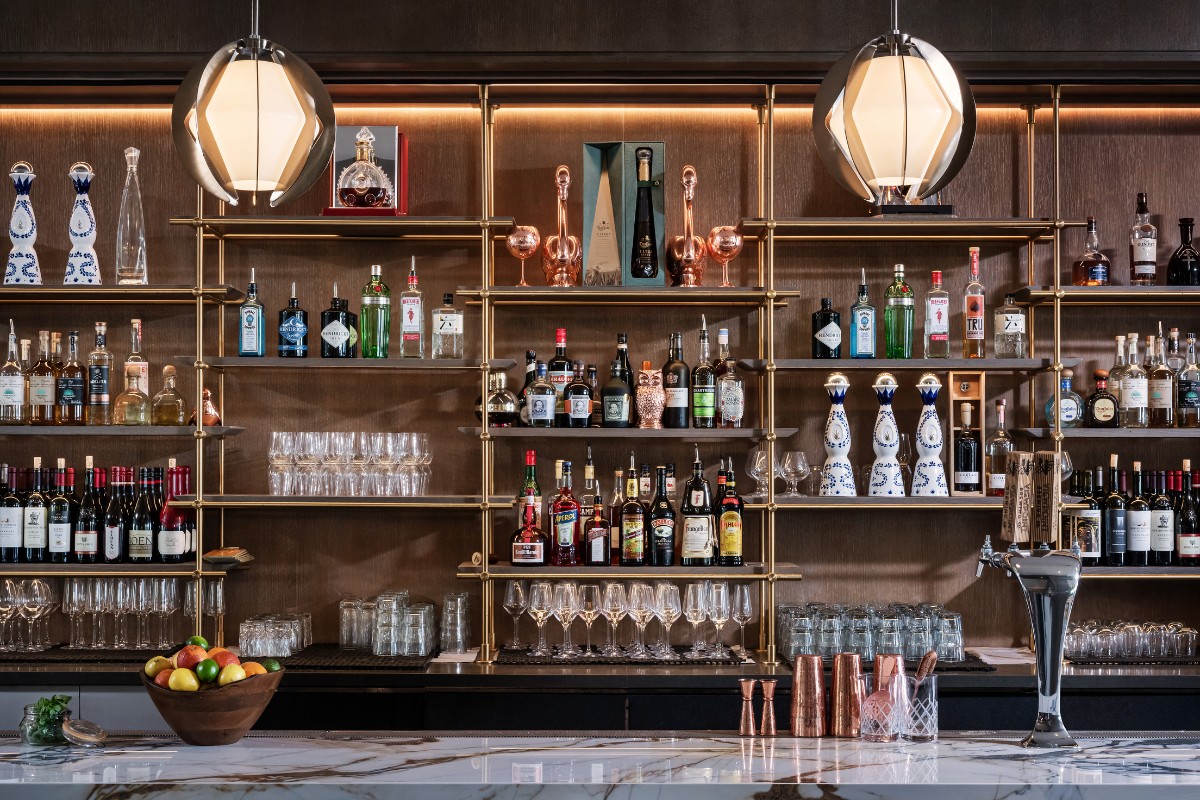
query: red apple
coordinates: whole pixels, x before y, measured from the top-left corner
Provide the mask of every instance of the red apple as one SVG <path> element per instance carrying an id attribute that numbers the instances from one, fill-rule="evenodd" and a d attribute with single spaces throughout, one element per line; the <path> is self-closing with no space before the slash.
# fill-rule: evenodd
<path id="1" fill-rule="evenodd" d="M 160 670 L 154 677 L 154 683 L 164 688 L 169 688 L 169 679 L 174 670 L 175 669 L 169 667 Z"/>
<path id="2" fill-rule="evenodd" d="M 223 669 L 230 664 L 239 664 L 241 663 L 237 655 L 227 650 L 223 650 L 214 654 L 210 654 L 210 657 L 215 660 L 219 667 Z"/>
<path id="3" fill-rule="evenodd" d="M 201 647 L 194 645 L 188 645 L 178 652 L 174 659 L 176 668 L 183 669 L 194 669 L 197 664 L 208 658 L 207 652 Z"/>

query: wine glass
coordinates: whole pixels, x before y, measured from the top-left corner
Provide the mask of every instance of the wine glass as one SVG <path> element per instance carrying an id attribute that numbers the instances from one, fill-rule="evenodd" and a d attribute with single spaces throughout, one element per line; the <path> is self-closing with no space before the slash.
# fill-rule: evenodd
<path id="1" fill-rule="evenodd" d="M 910 434 L 901 431 L 898 436 L 898 446 L 896 457 L 901 467 L 902 479 L 906 486 L 911 486 L 913 456 L 912 439 Z"/>
<path id="2" fill-rule="evenodd" d="M 20 649 L 25 652 L 36 652 L 40 649 L 34 630 L 35 622 L 46 599 L 46 588 L 43 581 L 35 579 L 22 581 L 19 595 L 20 601 L 18 608 L 18 615 L 27 621 L 27 640 Z"/>
<path id="3" fill-rule="evenodd" d="M 560 659 L 571 659 L 575 657 L 577 652 L 571 640 L 570 631 L 571 625 L 578 613 L 579 607 L 578 586 L 572 582 L 561 582 L 554 586 L 552 605 L 553 616 L 558 620 L 563 630 L 563 641 L 558 654 L 554 657 Z"/>
<path id="4" fill-rule="evenodd" d="M 579 587 L 579 602 L 578 615 L 583 621 L 587 630 L 586 646 L 581 656 L 587 658 L 597 657 L 597 653 L 591 649 L 590 636 L 592 625 L 601 612 L 603 600 L 599 585 L 593 584 L 585 584 Z"/>
<path id="5" fill-rule="evenodd" d="M 9 632 L 10 622 L 17 613 L 17 595 L 16 586 L 17 582 L 13 579 L 5 579 L 0 586 L 0 652 L 8 652 L 16 649 L 15 643 L 11 643 Z"/>
<path id="6" fill-rule="evenodd" d="M 731 654 L 721 643 L 721 634 L 723 625 L 731 618 L 731 607 L 728 582 L 715 582 L 710 585 L 708 600 L 708 616 L 715 625 L 715 642 L 711 652 L 713 658 L 728 658 Z"/>
<path id="7" fill-rule="evenodd" d="M 655 600 L 656 612 L 664 630 L 664 641 L 665 645 L 659 656 L 660 659 L 669 660 L 678 658 L 671 644 L 671 629 L 673 625 L 681 616 L 681 605 L 679 587 L 671 583 L 663 582 L 656 587 L 656 596 Z"/>
<path id="8" fill-rule="evenodd" d="M 652 657 L 644 645 L 644 635 L 646 626 L 654 615 L 654 606 L 655 600 L 653 587 L 647 583 L 635 582 L 630 587 L 628 606 L 628 613 L 633 618 L 636 628 L 637 635 L 629 657 L 639 660 L 648 659 Z"/>
<path id="9" fill-rule="evenodd" d="M 521 276 L 517 286 L 522 287 L 530 286 L 525 279 L 525 265 L 527 260 L 537 254 L 541 241 L 540 233 L 534 226 L 514 226 L 506 238 L 506 247 L 509 253 L 520 261 L 521 267 Z"/>
<path id="10" fill-rule="evenodd" d="M 705 657 L 704 648 L 698 637 L 698 626 L 707 619 L 707 602 L 708 598 L 703 583 L 692 583 L 687 586 L 684 598 L 683 613 L 686 619 L 692 626 L 692 647 L 685 656 L 690 659 L 700 659 Z"/>
<path id="11" fill-rule="evenodd" d="M 135 585 L 133 611 L 137 619 L 137 629 L 134 649 L 150 649 L 148 626 L 148 619 L 154 608 L 154 590 L 156 579 L 152 578 L 135 579 Z"/>
<path id="12" fill-rule="evenodd" d="M 512 619 L 513 629 L 513 638 L 505 647 L 518 650 L 521 646 L 519 638 L 519 619 L 529 605 L 528 582 L 517 580 L 509 580 L 506 585 L 503 601 L 503 607 Z"/>
<path id="13" fill-rule="evenodd" d="M 737 584 L 734 588 L 734 592 L 732 600 L 732 618 L 739 627 L 740 651 L 743 658 L 746 654 L 745 641 L 745 625 L 753 619 L 753 595 L 749 584 Z"/>
<path id="14" fill-rule="evenodd" d="M 73 577 L 64 580 L 64 593 L 62 607 L 64 613 L 68 616 L 70 624 L 70 630 L 68 642 L 65 649 L 78 649 L 82 647 L 80 625 L 81 619 L 85 613 L 86 601 L 87 580 L 83 578 Z"/>
<path id="15" fill-rule="evenodd" d="M 47 579 L 42 581 L 46 589 L 46 599 L 39 612 L 36 621 L 39 632 L 39 642 L 40 649 L 45 650 L 52 646 L 48 619 L 50 615 L 61 607 L 61 594 L 57 580 Z"/>
<path id="16" fill-rule="evenodd" d="M 1064 483 L 1070 479 L 1074 472 L 1073 463 L 1070 454 L 1065 450 L 1060 451 L 1060 463 L 1061 479 Z M 1069 492 L 1064 489 L 1063 494 L 1065 495 Z"/>
<path id="17" fill-rule="evenodd" d="M 810 470 L 806 455 L 801 451 L 788 451 L 784 455 L 780 470 L 783 477 L 788 485 L 788 489 L 781 497 L 798 497 L 803 496 L 798 490 L 798 482 L 808 477 Z"/>
<path id="18" fill-rule="evenodd" d="M 205 581 L 204 586 L 203 615 L 211 618 L 214 632 L 219 627 L 218 618 L 223 617 L 226 610 L 223 579 Z"/>
<path id="19" fill-rule="evenodd" d="M 105 635 L 103 629 L 103 615 L 108 608 L 107 592 L 109 587 L 106 581 L 102 579 L 90 579 L 85 604 L 85 611 L 92 615 L 92 633 L 90 649 L 105 649 Z"/>
<path id="20" fill-rule="evenodd" d="M 538 628 L 538 642 L 535 648 L 531 651 L 530 655 L 540 657 L 551 656 L 554 654 L 546 642 L 545 625 L 552 612 L 554 595 L 552 584 L 548 581 L 534 581 L 530 586 L 528 609 Z"/>
<path id="21" fill-rule="evenodd" d="M 605 584 L 602 611 L 610 624 L 612 633 L 612 640 L 602 653 L 606 656 L 616 658 L 621 656 L 622 652 L 617 643 L 618 626 L 622 618 L 626 615 L 628 608 L 628 601 L 624 585 L 616 582 Z"/>
<path id="22" fill-rule="evenodd" d="M 716 226 L 709 232 L 706 242 L 709 253 L 722 267 L 722 280 L 720 284 L 720 288 L 729 288 L 734 286 L 729 279 L 728 263 L 740 253 L 743 247 L 743 236 L 735 226 Z"/>

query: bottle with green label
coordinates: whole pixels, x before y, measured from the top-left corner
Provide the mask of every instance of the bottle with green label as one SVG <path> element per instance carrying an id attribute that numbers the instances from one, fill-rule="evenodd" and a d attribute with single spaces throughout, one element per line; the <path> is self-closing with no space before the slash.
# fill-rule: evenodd
<path id="1" fill-rule="evenodd" d="M 710 359 L 709 337 L 706 321 L 702 316 L 702 325 L 699 336 L 699 349 L 698 360 L 692 370 L 691 383 L 692 422 L 694 428 L 716 428 L 716 370 Z"/>

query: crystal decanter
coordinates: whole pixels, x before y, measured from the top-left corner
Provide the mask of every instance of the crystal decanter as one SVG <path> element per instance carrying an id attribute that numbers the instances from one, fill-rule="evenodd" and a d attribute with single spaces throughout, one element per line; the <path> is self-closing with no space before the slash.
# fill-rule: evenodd
<path id="1" fill-rule="evenodd" d="M 352 208 L 373 208 L 388 207 L 392 205 L 395 192 L 391 181 L 381 167 L 376 163 L 373 143 L 376 139 L 367 126 L 363 126 L 356 135 L 356 160 L 344 169 L 338 179 L 337 190 L 338 199 L 344 206 Z"/>
<path id="2" fill-rule="evenodd" d="M 127 172 L 119 212 L 116 236 L 116 273 L 118 285 L 144 285 L 148 283 L 147 266 L 146 234 L 141 196 L 137 170 L 140 152 L 136 147 L 129 147 L 124 152 L 127 168 Z"/>

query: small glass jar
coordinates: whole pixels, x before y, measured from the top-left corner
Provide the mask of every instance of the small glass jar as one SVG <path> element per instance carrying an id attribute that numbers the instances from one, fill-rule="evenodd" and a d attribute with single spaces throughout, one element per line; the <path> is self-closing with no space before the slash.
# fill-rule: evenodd
<path id="1" fill-rule="evenodd" d="M 31 746 L 51 746 L 65 743 L 62 728 L 63 723 L 71 719 L 70 709 L 64 709 L 56 718 L 48 737 L 46 731 L 40 729 L 37 721 L 35 704 L 29 704 L 24 707 L 24 715 L 19 726 L 20 737 L 23 744 Z"/>

